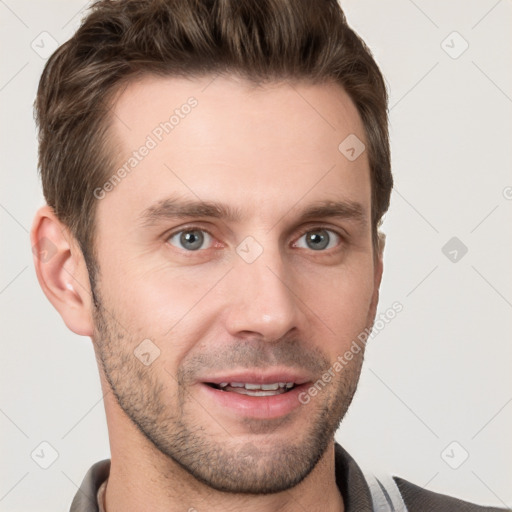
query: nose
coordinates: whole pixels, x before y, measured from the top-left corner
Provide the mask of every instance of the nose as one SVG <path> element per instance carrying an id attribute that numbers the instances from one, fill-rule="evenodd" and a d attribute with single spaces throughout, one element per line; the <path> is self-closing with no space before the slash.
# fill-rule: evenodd
<path id="1" fill-rule="evenodd" d="M 230 272 L 229 281 L 229 305 L 226 317 L 226 328 L 231 335 L 238 338 L 257 337 L 265 341 L 274 341 L 283 337 L 290 331 L 300 328 L 300 324 L 303 320 L 300 305 L 300 301 L 293 289 L 293 280 L 277 249 L 272 255 L 267 249 L 256 261 L 249 263 L 240 258 L 235 263 L 234 269 Z"/>

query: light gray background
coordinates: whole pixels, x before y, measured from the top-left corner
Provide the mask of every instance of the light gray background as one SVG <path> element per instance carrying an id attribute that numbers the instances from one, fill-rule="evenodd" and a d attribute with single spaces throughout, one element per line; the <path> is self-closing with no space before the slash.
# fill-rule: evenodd
<path id="1" fill-rule="evenodd" d="M 388 234 L 380 312 L 397 300 L 405 309 L 371 342 L 356 398 L 336 437 L 362 466 L 390 471 L 427 488 L 485 504 L 512 507 L 512 382 L 511 371 L 512 246 L 510 236 L 512 212 L 511 135 L 512 80 L 511 1 L 342 0 L 349 21 L 373 50 L 389 84 L 393 165 L 396 187 L 383 230 Z M 55 40 L 62 44 L 77 28 L 85 3 L 74 0 L 0 0 L 1 50 L 0 102 L 1 106 L 1 163 L 0 216 L 1 228 L 0 303 L 2 335 L 0 415 L 1 442 L 0 511 L 42 511 L 67 510 L 87 470 L 94 462 L 110 456 L 101 390 L 91 342 L 70 332 L 40 290 L 34 271 L 28 234 L 35 211 L 44 202 L 36 172 L 36 137 L 31 107 L 45 59 L 43 54 Z M 30 456 L 46 440 L 58 453 L 58 459 L 47 469 L 42 469 Z M 468 253 L 454 263 L 441 250 L 454 235 L 468 247 Z"/>

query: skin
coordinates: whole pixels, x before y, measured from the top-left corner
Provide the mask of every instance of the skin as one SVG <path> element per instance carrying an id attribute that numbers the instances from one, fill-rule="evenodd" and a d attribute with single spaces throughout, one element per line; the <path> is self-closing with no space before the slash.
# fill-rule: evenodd
<path id="1" fill-rule="evenodd" d="M 353 133 L 365 142 L 363 124 L 350 98 L 335 84 L 276 83 L 257 88 L 235 77 L 169 78 L 146 77 L 124 88 L 112 111 L 111 143 L 121 167 L 158 124 L 193 96 L 199 104 L 115 187 L 99 201 L 96 219 L 97 285 L 98 308 L 94 307 L 87 268 L 76 242 L 47 205 L 38 211 L 31 232 L 32 244 L 47 236 L 56 246 L 55 254 L 46 263 L 35 257 L 37 276 L 44 292 L 73 332 L 91 337 L 98 363 L 108 426 L 112 463 L 106 494 L 107 512 L 208 510 L 212 511 L 343 510 L 343 499 L 334 480 L 334 434 L 351 401 L 359 379 L 363 350 L 310 401 L 277 418 L 257 418 L 223 407 L 205 393 L 204 378 L 236 370 L 293 369 L 315 382 L 374 320 L 382 271 L 382 255 L 372 251 L 370 173 L 366 151 L 352 163 L 337 150 L 340 142 Z M 221 219 L 213 217 L 167 218 L 144 228 L 139 217 L 150 206 L 169 197 L 215 201 L 239 210 L 240 219 Z M 318 217 L 301 221 L 301 211 L 319 201 L 341 201 L 359 205 L 361 217 Z M 196 252 L 180 244 L 180 235 L 169 237 L 187 227 L 211 234 Z M 250 235 L 264 251 L 250 264 L 237 253 L 238 245 Z M 146 338 L 161 352 L 147 367 L 133 353 Z M 327 249 L 311 249 L 306 233 L 331 238 Z"/>

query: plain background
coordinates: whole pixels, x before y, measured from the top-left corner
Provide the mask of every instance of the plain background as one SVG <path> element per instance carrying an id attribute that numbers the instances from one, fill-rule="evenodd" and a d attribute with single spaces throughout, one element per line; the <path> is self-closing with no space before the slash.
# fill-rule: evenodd
<path id="1" fill-rule="evenodd" d="M 380 306 L 382 313 L 398 300 L 404 308 L 370 343 L 358 393 L 336 437 L 361 466 L 391 472 L 434 491 L 447 493 L 483 504 L 512 507 L 512 380 L 511 371 L 512 247 L 510 233 L 512 213 L 512 87 L 511 2 L 507 0 L 412 1 L 342 0 L 348 20 L 373 51 L 389 85 L 393 166 L 396 187 L 383 229 L 388 236 Z M 85 3 L 74 0 L 0 0 L 1 50 L 0 100 L 1 108 L 1 161 L 0 216 L 1 228 L 0 303 L 2 334 L 0 417 L 1 444 L 0 511 L 66 511 L 87 470 L 95 462 L 110 456 L 102 396 L 91 340 L 71 333 L 43 294 L 35 277 L 28 232 L 36 209 L 44 203 L 36 170 L 36 136 L 31 107 L 48 48 L 69 38 L 79 24 Z M 59 455 L 49 469 L 42 469 L 30 455 L 47 441 Z"/>

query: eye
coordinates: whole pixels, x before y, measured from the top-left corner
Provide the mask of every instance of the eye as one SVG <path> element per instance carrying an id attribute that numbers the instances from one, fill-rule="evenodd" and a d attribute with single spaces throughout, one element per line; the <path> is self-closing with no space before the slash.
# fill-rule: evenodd
<path id="1" fill-rule="evenodd" d="M 339 242 L 342 237 L 333 231 L 325 229 L 317 229 L 315 230 L 311 230 L 302 235 L 294 245 L 298 247 L 319 251 L 335 247 Z"/>
<path id="2" fill-rule="evenodd" d="M 186 229 L 172 234 L 168 239 L 169 243 L 174 246 L 189 251 L 195 251 L 208 248 L 211 244 L 212 240 L 212 236 L 204 230 L 196 229 Z"/>

